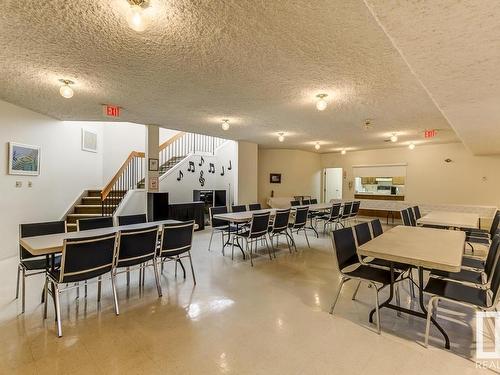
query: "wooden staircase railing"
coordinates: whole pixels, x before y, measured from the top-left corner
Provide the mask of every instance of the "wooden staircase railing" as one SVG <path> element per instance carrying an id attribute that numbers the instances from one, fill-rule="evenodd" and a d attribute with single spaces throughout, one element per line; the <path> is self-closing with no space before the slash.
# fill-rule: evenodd
<path id="1" fill-rule="evenodd" d="M 128 190 L 136 189 L 145 183 L 145 170 L 146 166 L 145 153 L 137 151 L 132 151 L 113 177 L 101 191 L 101 206 L 102 216 L 112 216 L 115 210 Z M 178 162 L 191 152 L 202 152 L 214 154 L 216 148 L 225 143 L 224 139 L 203 135 L 191 133 L 179 132 L 160 145 L 159 150 L 160 157 L 159 164 L 160 170 L 165 172 L 169 169 L 163 168 L 167 165 L 170 166 L 172 159 Z"/>

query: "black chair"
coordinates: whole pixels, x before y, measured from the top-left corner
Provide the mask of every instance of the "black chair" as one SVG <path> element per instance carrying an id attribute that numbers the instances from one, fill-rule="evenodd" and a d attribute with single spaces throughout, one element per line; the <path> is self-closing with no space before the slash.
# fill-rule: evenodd
<path id="1" fill-rule="evenodd" d="M 246 206 L 244 205 L 233 205 L 232 208 L 232 212 L 243 212 L 247 211 Z"/>
<path id="2" fill-rule="evenodd" d="M 341 203 L 337 203 L 332 205 L 328 214 L 326 215 L 319 216 L 315 219 L 325 222 L 323 224 L 323 232 L 326 233 L 326 228 L 333 225 L 334 229 L 338 229 L 338 225 L 340 224 L 341 210 Z"/>
<path id="3" fill-rule="evenodd" d="M 300 206 L 300 201 L 298 200 L 293 200 L 295 201 L 290 201 L 290 205 L 293 207 L 294 206 Z"/>
<path id="4" fill-rule="evenodd" d="M 489 244 L 499 227 L 500 221 L 500 211 L 497 211 L 492 222 L 492 224 L 489 230 L 473 229 L 469 229 L 465 230 L 466 232 L 466 241 L 473 249 L 473 244 Z"/>
<path id="5" fill-rule="evenodd" d="M 156 259 L 158 240 L 158 226 L 154 226 L 146 228 L 120 231 L 118 235 L 118 241 L 119 245 L 115 265 L 115 275 L 120 273 L 119 268 L 126 268 L 126 271 L 120 272 L 127 272 L 127 283 L 131 267 L 139 268 L 143 275 L 150 260 L 153 267 L 159 298 L 162 295 L 158 272 L 156 265 Z M 139 285 L 141 285 L 141 273 L 139 276 Z"/>
<path id="6" fill-rule="evenodd" d="M 253 204 L 249 204 L 249 211 L 261 210 L 262 208 L 260 203 L 257 203 Z"/>
<path id="7" fill-rule="evenodd" d="M 411 226 L 417 226 L 416 217 L 415 219 L 414 213 L 412 208 L 407 208 L 408 217 L 410 222 Z"/>
<path id="8" fill-rule="evenodd" d="M 360 264 L 358 258 L 356 244 L 352 228 L 344 228 L 333 231 L 332 236 L 332 240 L 336 263 L 336 267 L 341 276 L 340 284 L 329 314 L 333 314 L 336 303 L 343 287 L 344 283 L 352 279 L 367 283 L 372 286 L 375 293 L 375 306 L 377 317 L 377 328 L 379 335 L 381 330 L 380 325 L 379 300 L 378 295 L 380 290 L 391 283 L 391 271 Z M 358 267 L 350 271 L 343 271 L 348 267 L 350 268 L 358 264 Z M 394 277 L 395 281 L 400 276 L 400 272 L 394 272 Z"/>
<path id="9" fill-rule="evenodd" d="M 356 218 L 358 214 L 360 207 L 360 201 L 354 201 L 352 205 L 352 206 L 349 219 L 354 219 L 356 222 Z"/>
<path id="10" fill-rule="evenodd" d="M 112 227 L 114 226 L 113 222 L 113 218 L 110 216 L 105 216 L 101 217 L 91 218 L 77 220 L 77 229 L 78 231 L 82 231 L 96 229 Z"/>
<path id="11" fill-rule="evenodd" d="M 311 204 L 311 200 L 309 199 L 305 199 L 303 200 L 302 201 L 302 205 L 309 205 Z"/>
<path id="12" fill-rule="evenodd" d="M 276 246 L 279 246 L 278 242 L 280 236 L 284 235 L 286 239 L 290 253 L 292 252 L 291 247 L 291 243 L 289 239 L 288 227 L 290 215 L 290 208 L 276 211 L 274 220 L 268 230 L 272 249 L 275 257 L 276 257 L 273 243 L 273 239 L 276 238 Z"/>
<path id="13" fill-rule="evenodd" d="M 377 237 L 383 233 L 383 229 L 382 226 L 380 219 L 375 219 L 370 222 L 372 229 L 372 231 L 373 237 Z"/>
<path id="14" fill-rule="evenodd" d="M 471 256 L 467 255 L 464 254 L 462 260 L 462 267 L 478 271 L 480 271 L 484 270 L 485 263 L 485 259 L 482 259 L 475 256 Z M 500 236 L 500 229 L 497 229 L 493 238 L 496 236 Z M 491 245 L 490 243 L 488 254 L 491 249 Z"/>
<path id="15" fill-rule="evenodd" d="M 400 211 L 401 216 L 403 223 L 404 226 L 412 226 L 410 220 L 409 214 L 408 213 L 408 209 L 404 209 Z"/>
<path id="16" fill-rule="evenodd" d="M 233 235 L 232 250 L 232 258 L 234 258 L 234 243 L 240 238 L 245 241 L 245 249 L 248 254 L 248 246 L 250 243 L 250 252 L 249 250 L 251 265 L 253 268 L 253 260 L 252 255 L 254 244 L 256 248 L 259 239 L 265 240 L 265 241 L 269 256 L 272 261 L 271 250 L 268 244 L 267 239 L 270 217 L 270 212 L 264 212 L 266 213 L 253 214 L 251 222 L 248 230 L 236 233 Z"/>
<path id="17" fill-rule="evenodd" d="M 214 215 L 228 213 L 227 206 L 219 206 L 215 207 L 209 207 L 209 213 L 211 224 L 212 229 L 209 244 L 208 250 L 211 251 L 211 245 L 214 233 L 220 233 L 222 238 L 222 253 L 224 256 L 224 249 L 229 240 L 231 233 L 235 232 L 239 229 L 236 226 L 230 225 L 230 223 L 224 220 L 214 218 Z M 228 237 L 227 242 L 225 239 L 226 234 Z"/>
<path id="18" fill-rule="evenodd" d="M 32 254 L 20 245 L 19 246 L 19 259 L 16 288 L 16 300 L 19 296 L 19 287 L 21 276 L 22 274 L 22 313 L 25 313 L 25 291 L 26 277 L 32 276 L 46 272 L 50 265 L 50 261 L 47 263 L 48 256 L 37 256 Z M 52 222 L 44 222 L 38 223 L 20 224 L 19 229 L 19 235 L 20 239 L 23 238 L 45 235 L 64 233 L 66 232 L 66 221 L 54 221 Z M 58 255 L 53 258 L 55 267 L 59 267 L 61 259 L 62 258 Z"/>
<path id="19" fill-rule="evenodd" d="M 430 278 L 423 291 L 431 296 L 428 303 L 427 318 L 424 343 L 427 348 L 428 342 L 431 318 L 433 314 L 433 310 L 438 308 L 438 304 L 440 300 L 444 300 L 464 306 L 464 305 L 480 311 L 495 311 L 499 301 L 500 275 L 500 262 L 497 261 L 493 270 L 489 288 L 485 289 L 479 288 L 448 280 L 435 278 Z M 445 308 L 449 309 L 449 305 Z"/>
<path id="20" fill-rule="evenodd" d="M 54 298 L 55 305 L 58 337 L 62 337 L 62 329 L 60 299 L 60 294 L 65 291 L 75 288 L 75 286 L 62 286 L 62 283 L 66 285 L 86 281 L 97 278 L 99 284 L 98 295 L 98 303 L 100 298 L 100 289 L 101 277 L 108 273 L 110 274 L 116 315 L 119 315 L 119 310 L 115 284 L 114 263 L 116 251 L 117 235 L 115 233 L 93 237 L 65 239 L 63 247 L 61 266 L 59 270 L 50 270 L 47 274 L 44 292 L 45 297 L 44 314 L 45 319 L 47 316 L 47 297 L 49 293 L 49 284 L 52 286 L 50 294 Z"/>
<path id="21" fill-rule="evenodd" d="M 133 215 L 129 215 L 119 216 L 117 217 L 119 226 L 146 223 L 147 219 L 146 214 L 137 214 Z"/>
<path id="22" fill-rule="evenodd" d="M 343 206 L 341 215 L 340 220 L 340 225 L 343 227 L 347 226 L 347 223 L 350 217 L 351 212 L 353 204 L 353 202 L 345 202 Z"/>
<path id="23" fill-rule="evenodd" d="M 293 245 L 296 251 L 297 251 L 296 243 L 293 234 L 293 230 L 296 230 L 297 235 L 301 229 L 304 233 L 309 248 L 310 246 L 306 229 L 309 207 L 301 207 L 296 209 L 294 222 L 288 224 Z"/>
<path id="24" fill-rule="evenodd" d="M 413 210 L 416 221 L 417 220 L 421 218 L 421 213 L 419 207 L 420 206 L 413 206 Z"/>
<path id="25" fill-rule="evenodd" d="M 310 200 L 310 203 L 313 204 L 317 204 L 318 202 L 318 200 L 314 198 Z"/>
<path id="26" fill-rule="evenodd" d="M 157 258 L 157 262 L 161 262 L 162 267 L 165 261 L 175 261 L 175 275 L 177 275 L 177 264 L 180 263 L 184 273 L 184 279 L 187 277 L 183 266 L 180 259 L 189 258 L 194 285 L 196 285 L 196 279 L 191 254 L 192 241 L 194 229 L 194 221 L 187 222 L 176 224 L 167 224 L 163 225 L 161 237 L 161 245 L 158 251 Z"/>

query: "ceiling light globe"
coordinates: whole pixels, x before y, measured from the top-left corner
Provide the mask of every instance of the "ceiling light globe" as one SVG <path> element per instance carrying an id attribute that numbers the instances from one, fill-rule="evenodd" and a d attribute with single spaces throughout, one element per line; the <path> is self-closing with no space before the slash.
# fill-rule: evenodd
<path id="1" fill-rule="evenodd" d="M 397 135 L 393 134 L 395 135 L 393 135 L 390 137 L 390 141 L 394 143 L 398 141 L 398 139 Z"/>
<path id="2" fill-rule="evenodd" d="M 68 85 L 66 84 L 62 86 L 61 86 L 59 91 L 61 96 L 68 99 L 73 97 L 74 93 L 73 89 Z"/>
<path id="3" fill-rule="evenodd" d="M 143 9 L 141 6 L 137 5 L 132 5 L 130 9 L 128 17 L 127 16 L 127 21 L 130 27 L 134 30 L 138 32 L 141 32 L 145 30 L 146 26 L 145 17 L 144 19 Z"/>
<path id="4" fill-rule="evenodd" d="M 346 150 L 344 148 L 342 151 L 341 149 L 341 154 L 344 155 L 346 154 Z"/>
<path id="5" fill-rule="evenodd" d="M 410 150 L 414 150 L 415 149 L 415 145 L 416 144 L 412 143 L 408 146 Z"/>
<path id="6" fill-rule="evenodd" d="M 284 135 L 280 134 L 278 138 L 279 142 L 284 142 L 285 138 Z"/>
<path id="7" fill-rule="evenodd" d="M 316 106 L 317 110 L 322 111 L 324 111 L 327 107 L 328 103 L 327 102 L 324 98 L 322 98 L 317 101 Z"/>
<path id="8" fill-rule="evenodd" d="M 230 126 L 229 122 L 228 120 L 224 120 L 221 125 L 222 129 L 225 131 L 229 130 Z"/>
<path id="9" fill-rule="evenodd" d="M 318 143 L 315 144 L 315 149 L 318 150 L 320 149 L 320 144 Z"/>

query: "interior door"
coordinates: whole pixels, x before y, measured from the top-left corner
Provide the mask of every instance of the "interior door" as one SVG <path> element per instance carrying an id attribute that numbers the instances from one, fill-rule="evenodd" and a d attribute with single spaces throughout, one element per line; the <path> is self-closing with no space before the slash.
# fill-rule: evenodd
<path id="1" fill-rule="evenodd" d="M 326 168 L 324 171 L 324 184 L 325 202 L 329 202 L 332 199 L 342 199 L 342 180 L 343 172 L 342 168 Z"/>

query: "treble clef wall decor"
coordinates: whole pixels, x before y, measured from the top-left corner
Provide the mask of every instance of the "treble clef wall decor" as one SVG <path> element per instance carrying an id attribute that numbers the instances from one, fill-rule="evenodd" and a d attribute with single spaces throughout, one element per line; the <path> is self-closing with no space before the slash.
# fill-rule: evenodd
<path id="1" fill-rule="evenodd" d="M 204 173 L 202 169 L 200 172 L 200 174 L 199 181 L 201 186 L 203 187 L 205 183 L 205 178 L 203 177 Z"/>

